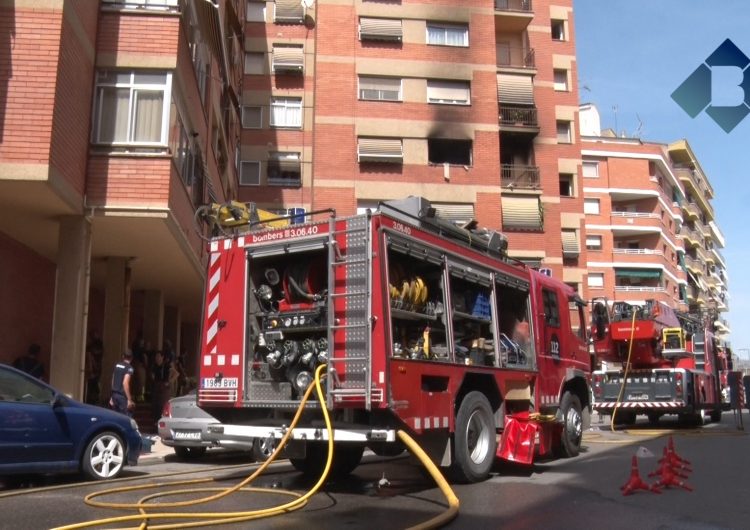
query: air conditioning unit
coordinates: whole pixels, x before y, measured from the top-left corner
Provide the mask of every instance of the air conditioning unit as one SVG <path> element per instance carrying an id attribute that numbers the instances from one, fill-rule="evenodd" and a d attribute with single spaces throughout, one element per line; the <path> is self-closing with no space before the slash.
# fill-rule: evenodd
<path id="1" fill-rule="evenodd" d="M 540 273 L 549 277 L 552 277 L 552 270 L 549 268 L 540 268 L 539 271 Z"/>

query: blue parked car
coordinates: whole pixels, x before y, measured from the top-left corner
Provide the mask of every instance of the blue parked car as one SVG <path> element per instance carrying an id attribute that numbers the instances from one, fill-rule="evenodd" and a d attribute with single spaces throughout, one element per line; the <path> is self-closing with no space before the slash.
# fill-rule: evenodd
<path id="1" fill-rule="evenodd" d="M 120 475 L 125 465 L 136 465 L 140 454 L 142 441 L 136 422 L 127 416 L 104 408 L 81 403 L 66 396 L 44 382 L 5 364 L 0 364 L 0 476 L 31 474 L 81 473 L 93 480 L 111 479 Z"/>

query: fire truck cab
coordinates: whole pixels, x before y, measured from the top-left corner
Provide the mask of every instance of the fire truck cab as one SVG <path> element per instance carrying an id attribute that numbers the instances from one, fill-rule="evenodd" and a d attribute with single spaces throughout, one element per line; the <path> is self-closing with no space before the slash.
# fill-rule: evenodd
<path id="1" fill-rule="evenodd" d="M 568 285 L 506 258 L 507 239 L 499 233 L 461 228 L 440 218 L 426 199 L 413 197 L 381 204 L 376 212 L 338 218 L 332 211 L 321 221 L 308 214 L 305 222 L 284 227 L 258 225 L 210 240 L 200 364 L 199 405 L 222 422 L 210 428 L 214 435 L 239 441 L 257 438 L 276 440 L 282 437 L 318 364 L 326 364 L 325 403 L 308 402 L 299 427 L 295 428 L 286 452 L 295 468 L 306 473 L 319 473 L 325 462 L 327 433 L 321 424 L 319 407 L 327 407 L 333 419 L 335 448 L 332 474 L 347 474 L 357 466 L 366 446 L 378 454 L 394 454 L 403 451 L 395 433 L 402 429 L 415 437 L 436 463 L 449 468 L 457 481 L 477 481 L 486 478 L 496 455 L 502 454 L 497 440 L 508 418 L 518 413 L 529 415 L 551 434 L 537 451 L 576 456 L 590 413 L 590 366 L 584 303 Z"/>

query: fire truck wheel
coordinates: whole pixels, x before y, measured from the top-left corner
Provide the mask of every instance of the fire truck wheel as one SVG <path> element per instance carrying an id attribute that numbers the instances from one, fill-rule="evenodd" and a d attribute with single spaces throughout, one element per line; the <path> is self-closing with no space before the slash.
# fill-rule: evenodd
<path id="1" fill-rule="evenodd" d="M 657 413 L 659 412 L 649 411 L 651 412 L 647 412 L 647 415 L 649 423 L 653 425 L 657 424 L 662 415 L 663 414 Z"/>
<path id="2" fill-rule="evenodd" d="M 303 474 L 307 477 L 316 478 L 322 474 L 326 463 L 328 447 L 327 443 L 309 442 L 306 447 L 306 456 L 302 458 L 290 458 L 290 462 L 295 469 Z M 364 450 L 364 446 L 360 445 L 346 444 L 335 444 L 332 464 L 329 473 L 329 477 L 342 477 L 350 474 L 359 464 L 362 458 Z"/>
<path id="3" fill-rule="evenodd" d="M 456 419 L 456 427 L 453 436 L 454 456 L 451 468 L 451 476 L 457 481 L 471 483 L 483 480 L 487 477 L 493 464 L 497 446 L 496 431 L 493 413 L 487 398 L 481 392 L 473 391 L 466 395 L 460 405 Z"/>
<path id="4" fill-rule="evenodd" d="M 722 416 L 722 410 L 719 408 L 711 411 L 710 416 L 711 421 L 715 423 L 717 423 L 721 422 Z"/>
<path id="5" fill-rule="evenodd" d="M 569 391 L 565 391 L 561 403 L 561 412 L 563 419 L 563 429 L 561 437 L 561 446 L 562 454 L 567 457 L 573 457 L 579 454 L 581 445 L 583 430 L 583 424 L 582 409 L 580 399 Z"/>
<path id="6" fill-rule="evenodd" d="M 401 455 L 405 450 L 404 445 L 398 442 L 393 443 L 372 443 L 368 446 L 371 451 L 376 455 L 382 457 L 395 457 Z"/>
<path id="7" fill-rule="evenodd" d="M 253 441 L 252 452 L 253 458 L 258 462 L 264 462 L 268 459 L 275 449 L 276 445 L 275 440 L 267 438 L 255 438 Z"/>

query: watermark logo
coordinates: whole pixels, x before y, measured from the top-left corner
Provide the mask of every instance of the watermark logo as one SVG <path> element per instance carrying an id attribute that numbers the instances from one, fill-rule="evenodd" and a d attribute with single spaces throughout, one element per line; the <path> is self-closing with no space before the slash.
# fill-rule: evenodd
<path id="1" fill-rule="evenodd" d="M 704 110 L 727 133 L 731 132 L 750 112 L 750 60 L 730 39 L 726 39 L 670 96 L 693 119 Z"/>

